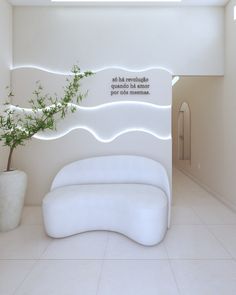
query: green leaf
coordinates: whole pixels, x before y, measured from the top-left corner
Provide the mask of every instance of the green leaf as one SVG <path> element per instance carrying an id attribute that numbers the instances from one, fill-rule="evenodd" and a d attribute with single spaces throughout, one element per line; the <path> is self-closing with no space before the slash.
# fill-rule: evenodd
<path id="1" fill-rule="evenodd" d="M 80 90 L 80 81 L 85 78 L 95 74 L 90 71 L 88 71 L 81 73 L 78 64 L 72 67 L 72 75 L 66 79 L 66 85 L 63 87 L 64 93 L 60 98 L 56 93 L 52 96 L 43 92 L 43 87 L 39 81 L 36 82 L 36 89 L 32 92 L 32 97 L 28 100 L 29 106 L 32 110 L 32 114 L 25 111 L 21 111 L 11 108 L 9 101 L 4 102 L 6 107 L 0 116 L 0 140 L 4 145 L 14 149 L 20 145 L 25 145 L 27 141 L 31 139 L 37 132 L 44 131 L 48 129 L 52 130 L 56 130 L 56 124 L 59 118 L 64 119 L 68 113 L 74 113 L 77 109 L 73 104 L 74 102 L 79 103 L 86 97 L 87 93 L 82 93 Z M 12 90 L 7 97 L 11 98 L 13 95 Z"/>

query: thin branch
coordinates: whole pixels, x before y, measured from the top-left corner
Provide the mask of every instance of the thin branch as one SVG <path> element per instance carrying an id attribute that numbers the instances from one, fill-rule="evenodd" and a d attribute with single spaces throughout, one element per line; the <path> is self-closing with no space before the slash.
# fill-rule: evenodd
<path id="1" fill-rule="evenodd" d="M 48 129 L 56 129 L 56 121 L 55 116 L 59 113 L 61 119 L 65 118 L 69 111 L 73 113 L 76 109 L 71 105 L 76 97 L 77 104 L 86 97 L 86 93 L 82 94 L 79 92 L 80 88 L 80 80 L 94 74 L 91 72 L 80 73 L 80 70 L 78 66 L 74 66 L 72 72 L 74 75 L 72 80 L 67 80 L 68 84 L 64 87 L 64 96 L 59 99 L 56 94 L 54 98 L 43 94 L 43 87 L 39 84 L 35 91 L 33 93 L 33 97 L 29 101 L 33 114 L 31 115 L 24 111 L 21 115 L 17 114 L 15 109 L 12 109 L 8 101 L 6 104 L 8 106 L 0 116 L 0 141 L 2 141 L 5 146 L 9 146 L 10 150 L 8 159 L 7 170 L 10 171 L 12 155 L 15 148 L 20 145 L 23 145 L 37 133 Z M 51 108 L 46 105 L 51 102 Z M 11 91 L 9 97 L 13 97 Z M 43 113 L 40 116 L 39 112 Z"/>

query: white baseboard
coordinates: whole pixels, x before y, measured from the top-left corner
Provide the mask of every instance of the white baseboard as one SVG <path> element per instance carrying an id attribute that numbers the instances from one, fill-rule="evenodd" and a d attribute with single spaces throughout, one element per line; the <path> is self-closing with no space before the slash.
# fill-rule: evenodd
<path id="1" fill-rule="evenodd" d="M 177 169 L 190 178 L 200 186 L 208 192 L 222 203 L 230 209 L 236 212 L 236 206 L 231 202 L 227 200 L 207 186 L 207 185 L 203 183 L 189 172 L 187 171 L 183 168 L 175 166 L 176 170 Z"/>

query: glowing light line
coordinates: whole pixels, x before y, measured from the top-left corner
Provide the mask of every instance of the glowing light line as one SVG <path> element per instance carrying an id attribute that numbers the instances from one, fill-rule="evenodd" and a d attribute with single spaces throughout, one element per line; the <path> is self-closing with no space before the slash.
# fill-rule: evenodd
<path id="1" fill-rule="evenodd" d="M 166 71 L 172 75 L 173 75 L 173 72 L 163 67 L 150 67 L 139 69 L 130 69 L 123 67 L 117 66 L 114 66 L 110 67 L 105 67 L 98 69 L 92 70 L 92 72 L 97 73 L 108 70 L 120 70 L 135 73 L 144 72 L 154 70 L 161 70 Z M 14 66 L 10 69 L 13 71 L 13 70 L 24 69 L 34 69 L 50 73 L 50 74 L 65 75 L 72 75 L 72 72 L 68 72 L 58 71 L 43 67 L 35 65 L 21 65 L 17 66 Z"/>
<path id="2" fill-rule="evenodd" d="M 138 69 L 136 70 L 118 66 L 113 66 L 115 67 L 107 67 L 101 68 L 93 71 L 91 72 L 97 73 L 108 70 L 119 70 L 126 71 L 132 73 L 142 73 L 148 71 L 157 70 L 161 70 L 166 71 L 172 75 L 174 74 L 169 70 L 163 67 L 150 67 L 143 69 Z M 72 72 L 67 72 L 52 70 L 51 69 L 38 66 L 28 65 L 25 65 L 21 66 L 17 66 L 11 67 L 11 69 L 12 71 L 22 69 L 27 69 L 38 70 L 52 74 L 67 76 L 71 76 L 72 74 Z M 173 86 L 178 82 L 179 78 L 179 76 L 175 76 L 172 80 L 172 86 Z M 84 73 L 82 72 L 81 72 L 82 74 Z"/>
<path id="3" fill-rule="evenodd" d="M 164 140 L 164 141 L 173 139 L 172 138 L 171 135 L 165 136 L 161 136 L 157 134 L 150 130 L 143 128 L 129 128 L 124 130 L 117 133 L 113 136 L 107 139 L 100 136 L 92 129 L 86 126 L 80 125 L 70 128 L 68 131 L 58 134 L 58 136 L 53 136 L 47 137 L 42 135 L 36 134 L 34 137 L 34 138 L 42 140 L 54 140 L 63 137 L 74 130 L 81 129 L 82 129 L 89 132 L 90 133 L 99 141 L 103 143 L 109 143 L 113 141 L 120 136 L 128 133 L 135 132 L 143 132 L 151 135 L 159 139 L 160 140 Z"/>
<path id="4" fill-rule="evenodd" d="M 152 103 L 139 101 L 118 101 L 116 102 L 111 102 L 102 104 L 95 106 L 82 106 L 74 104 L 69 104 L 69 106 L 71 106 L 75 107 L 79 110 L 89 110 L 87 111 L 93 110 L 97 110 L 109 107 L 117 106 L 122 105 L 138 105 L 153 108 L 166 110 L 170 110 L 171 109 L 171 105 L 156 105 Z M 32 113 L 32 109 L 28 108 L 25 108 L 17 106 L 11 105 L 11 108 L 29 112 L 31 111 Z M 50 106 L 47 107 L 50 108 Z M 39 110 L 40 112 L 40 109 Z"/>
<path id="5" fill-rule="evenodd" d="M 82 129 L 87 131 L 93 135 L 99 142 L 107 143 L 111 142 L 120 136 L 132 132 L 142 132 L 147 133 L 161 140 L 171 140 L 171 133 L 167 136 L 161 136 L 150 130 L 145 128 L 128 128 L 117 133 L 109 138 L 105 138 L 100 136 L 91 128 L 87 126 L 83 125 L 77 125 L 72 127 L 68 130 L 57 135 L 52 136 L 48 137 L 44 135 L 36 134 L 33 138 L 44 140 L 53 140 L 64 136 L 74 130 L 78 129 Z M 72 104 L 69 105 L 78 108 L 76 109 L 91 111 L 109 107 L 121 105 L 138 105 L 153 108 L 165 110 L 170 110 L 172 105 L 156 105 L 152 103 L 147 102 L 131 101 L 119 101 L 115 102 L 106 103 L 96 106 L 87 106 L 89 107 Z M 170 71 L 164 68 L 158 67 L 159 68 L 154 67 L 138 70 L 132 70 L 121 67 L 115 66 L 117 67 L 106 67 L 93 71 L 95 73 L 101 72 L 107 70 L 120 70 L 129 72 L 134 73 L 140 73 L 153 70 L 162 70 L 166 71 L 172 75 L 174 75 Z M 12 68 L 12 70 L 25 69 L 33 69 L 42 71 L 47 72 L 51 74 L 64 75 L 72 75 L 72 72 L 67 72 L 53 71 L 49 69 L 37 66 L 25 65 L 27 66 L 16 66 Z M 32 109 L 28 108 L 20 108 L 22 107 L 12 105 L 11 108 L 15 109 L 28 112 L 32 112 Z M 179 79 L 179 77 L 175 77 L 172 82 L 173 86 Z"/>
<path id="6" fill-rule="evenodd" d="M 173 86 L 179 81 L 180 77 L 179 76 L 175 76 L 172 80 L 172 86 Z"/>
<path id="7" fill-rule="evenodd" d="M 114 135 L 108 138 L 102 137 L 97 134 L 93 129 L 88 127 L 89 126 L 81 125 L 76 125 L 63 132 L 60 132 L 58 135 L 48 136 L 40 134 L 37 134 L 33 137 L 35 138 L 43 140 L 52 140 L 60 138 L 66 135 L 72 131 L 78 129 L 82 129 L 87 131 L 93 135 L 97 140 L 104 143 L 108 143 L 111 142 L 121 135 L 132 132 L 142 132 L 147 133 L 161 140 L 169 140 L 171 139 L 171 135 L 166 136 L 162 136 L 157 134 L 149 129 L 145 128 L 128 128 L 119 132 L 118 132 Z M 156 109 L 163 110 L 171 110 L 171 105 L 161 106 L 146 102 L 130 101 L 120 101 L 116 102 L 112 102 L 103 104 L 96 106 L 91 107 L 87 107 L 75 105 L 73 104 L 78 110 L 94 111 L 105 108 L 112 107 L 116 107 L 119 105 L 138 105 Z M 32 109 L 28 108 L 22 108 L 18 106 L 11 105 L 11 108 L 21 111 L 32 112 Z"/>

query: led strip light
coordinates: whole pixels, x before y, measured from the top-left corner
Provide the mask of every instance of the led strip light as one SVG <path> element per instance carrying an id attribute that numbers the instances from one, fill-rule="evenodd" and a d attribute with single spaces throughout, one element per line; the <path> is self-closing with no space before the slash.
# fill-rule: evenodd
<path id="1" fill-rule="evenodd" d="M 123 67 L 115 66 L 113 67 L 107 67 L 101 68 L 93 71 L 91 72 L 98 73 L 107 70 L 119 70 L 131 72 L 136 73 L 140 73 L 153 70 L 161 70 L 166 71 L 172 75 L 173 77 L 173 73 L 167 69 L 162 67 L 149 67 L 145 69 L 143 69 L 131 70 Z M 38 70 L 52 74 L 67 76 L 69 76 L 73 74 L 71 72 L 67 72 L 57 71 L 42 67 L 38 66 L 28 65 L 23 65 L 21 66 L 15 66 L 11 68 L 11 71 L 22 69 L 27 69 Z M 175 76 L 172 80 L 172 86 L 173 86 L 178 82 L 180 78 L 179 76 Z"/>
<path id="2" fill-rule="evenodd" d="M 108 138 L 100 137 L 97 132 L 91 128 L 85 125 L 75 125 L 67 130 L 66 132 L 61 132 L 60 134 L 49 137 L 41 134 L 37 134 L 33 137 L 42 140 L 51 140 L 59 138 L 64 136 L 74 130 L 78 129 L 82 129 L 87 131 L 93 135 L 99 142 L 107 143 L 111 142 L 121 135 L 132 132 L 142 132 L 147 133 L 161 140 L 171 140 L 171 134 L 166 136 L 162 136 L 158 134 L 147 128 L 128 128 L 123 130 Z M 84 106 L 80 106 L 73 104 L 69 105 L 75 107 L 79 110 L 96 111 L 100 109 L 116 106 L 128 104 L 139 105 L 143 107 L 148 107 L 155 108 L 161 110 L 171 110 L 171 105 L 156 105 L 148 102 L 136 101 L 119 101 L 117 102 L 113 102 L 102 104 L 101 105 L 88 107 Z M 140 70 L 132 70 L 121 67 L 106 67 L 94 71 L 94 73 L 98 73 L 107 70 L 121 70 L 135 73 L 144 72 L 152 70 L 162 70 L 166 71 L 172 75 L 172 74 L 169 70 L 162 68 L 156 68 L 152 67 Z M 43 71 L 51 74 L 64 75 L 72 75 L 72 72 L 65 72 L 53 71 L 49 69 L 37 66 L 27 65 L 29 66 L 17 66 L 12 68 L 12 70 L 25 69 L 33 69 Z M 32 110 L 28 108 L 23 108 L 11 105 L 12 108 L 21 111 L 32 112 Z M 175 77 L 172 81 L 173 86 L 179 79 L 179 77 Z"/>
<path id="3" fill-rule="evenodd" d="M 183 0 L 146 0 L 148 1 L 142 0 L 51 0 L 51 2 L 60 3 L 83 3 L 100 2 L 111 2 L 117 3 L 122 2 L 120 3 L 127 2 L 148 2 L 157 3 L 161 2 L 162 3 L 167 3 L 180 2 Z"/>
<path id="4" fill-rule="evenodd" d="M 88 107 L 86 106 L 82 106 L 74 104 L 69 104 L 69 108 L 71 106 L 75 107 L 79 110 L 96 110 L 113 106 L 126 105 L 126 104 L 129 105 L 131 104 L 136 105 L 145 106 L 158 109 L 171 109 L 171 105 L 157 105 L 152 103 L 140 101 L 118 101 L 114 102 L 106 103 L 100 105 Z M 28 112 L 30 112 L 33 110 L 29 108 L 25 108 L 17 106 L 11 105 L 12 110 L 13 109 L 20 110 Z M 47 107 L 50 108 L 50 106 Z M 40 112 L 40 109 L 39 110 Z"/>
<path id="5" fill-rule="evenodd" d="M 54 140 L 63 137 L 73 131 L 77 129 L 81 129 L 87 131 L 94 136 L 94 138 L 100 142 L 105 143 L 109 143 L 113 141 L 122 135 L 133 132 L 141 132 L 149 134 L 160 140 L 166 141 L 172 139 L 171 135 L 169 135 L 165 137 L 157 134 L 148 129 L 144 128 L 128 128 L 116 133 L 115 135 L 110 137 L 111 138 L 105 138 L 98 135 L 97 132 L 87 126 L 82 125 L 78 125 L 69 129 L 68 131 L 60 134 L 61 135 L 56 136 L 46 137 L 42 135 L 36 134 L 34 137 L 34 138 L 42 140 Z"/>
<path id="6" fill-rule="evenodd" d="M 139 69 L 129 69 L 124 67 L 116 66 L 111 66 L 109 67 L 105 67 L 93 70 L 92 72 L 97 73 L 107 70 L 121 70 L 136 73 L 140 72 L 144 72 L 152 70 L 162 70 L 166 71 L 172 75 L 174 74 L 169 70 L 163 67 L 150 67 Z M 40 66 L 34 65 L 20 65 L 18 66 L 14 66 L 10 69 L 12 70 L 25 69 L 34 69 L 39 70 L 53 74 L 62 75 L 70 75 L 72 74 L 70 70 L 70 72 L 57 71 L 46 68 Z"/>
<path id="7" fill-rule="evenodd" d="M 123 130 L 108 138 L 100 136 L 95 130 L 88 126 L 79 124 L 74 126 L 73 126 L 64 132 L 61 132 L 56 135 L 51 136 L 47 136 L 42 134 L 37 134 L 33 137 L 42 140 L 52 140 L 63 137 L 72 131 L 78 129 L 82 129 L 87 131 L 93 135 L 99 142 L 107 143 L 111 142 L 121 135 L 132 132 L 142 132 L 147 133 L 161 140 L 171 140 L 171 134 L 166 136 L 162 136 L 158 134 L 147 128 L 143 128 L 139 127 L 135 128 L 127 128 Z M 112 107 L 117 107 L 123 105 L 130 105 L 153 108 L 154 109 L 166 111 L 171 111 L 171 105 L 161 106 L 146 102 L 130 101 L 120 101 L 107 103 L 101 105 L 90 107 L 79 106 L 74 104 L 70 104 L 70 106 L 75 106 L 78 110 L 93 111 L 97 111 L 101 109 L 104 109 Z M 22 108 L 17 106 L 11 105 L 11 108 L 21 112 L 24 111 L 28 113 L 32 112 L 32 109 L 26 108 Z"/>

